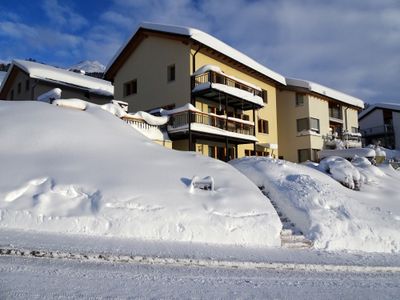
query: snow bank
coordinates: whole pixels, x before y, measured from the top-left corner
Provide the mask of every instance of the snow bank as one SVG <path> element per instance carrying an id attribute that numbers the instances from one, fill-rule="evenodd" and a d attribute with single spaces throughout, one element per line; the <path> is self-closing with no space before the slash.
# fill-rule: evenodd
<path id="1" fill-rule="evenodd" d="M 45 231 L 49 232 L 130 237 L 152 240 L 186 241 L 207 243 L 264 246 L 280 246 L 281 223 L 271 204 L 247 178 L 230 166 L 222 162 L 193 153 L 169 150 L 152 142 L 134 130 L 127 124 L 95 105 L 88 103 L 86 111 L 63 109 L 37 101 L 15 102 L 0 101 L 0 127 L 9 129 L 0 131 L 1 146 L 0 151 L 0 228 Z M 197 189 L 191 190 L 191 180 L 194 176 L 201 178 L 212 176 L 214 184 L 214 191 Z"/>
<path id="2" fill-rule="evenodd" d="M 334 250 L 353 250 L 373 252 L 400 252 L 400 246 L 400 195 L 397 190 L 400 180 L 400 173 L 395 171 L 389 165 L 384 165 L 379 168 L 385 175 L 375 177 L 373 182 L 363 185 L 360 191 L 353 191 L 344 187 L 329 176 L 315 169 L 315 163 L 312 168 L 306 166 L 265 157 L 248 157 L 229 162 L 259 186 L 264 186 L 270 198 L 274 200 L 285 215 L 310 239 L 314 241 L 314 247 L 321 249 Z"/>
<path id="3" fill-rule="evenodd" d="M 37 97 L 37 100 L 40 101 L 48 103 L 50 103 L 54 100 L 62 98 L 61 97 L 62 90 L 59 88 L 55 88 L 48 91 L 49 92 L 44 93 Z"/>
<path id="4" fill-rule="evenodd" d="M 341 183 L 345 186 L 351 189 L 359 190 L 361 182 L 360 183 L 361 177 L 360 172 L 348 161 L 341 157 L 333 156 L 322 159 L 319 165 L 319 169 L 323 172 L 326 172 L 332 176 L 336 180 Z"/>

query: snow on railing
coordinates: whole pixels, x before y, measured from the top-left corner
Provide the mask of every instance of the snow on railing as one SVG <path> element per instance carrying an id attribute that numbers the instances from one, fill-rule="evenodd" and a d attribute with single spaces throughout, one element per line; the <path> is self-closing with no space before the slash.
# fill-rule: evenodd
<path id="1" fill-rule="evenodd" d="M 121 119 L 144 135 L 151 139 L 156 140 L 163 140 L 165 139 L 165 135 L 161 127 L 162 126 L 148 124 L 142 119 L 136 118 L 129 116 L 125 116 L 121 118 Z"/>

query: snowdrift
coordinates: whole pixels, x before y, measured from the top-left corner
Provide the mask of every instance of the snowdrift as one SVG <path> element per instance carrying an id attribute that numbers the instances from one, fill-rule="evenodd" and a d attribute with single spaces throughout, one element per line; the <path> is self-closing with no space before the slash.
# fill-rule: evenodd
<path id="1" fill-rule="evenodd" d="M 400 252 L 400 196 L 397 190 L 400 181 L 400 174 L 388 165 L 378 168 L 369 164 L 367 160 L 359 159 L 354 162 L 354 166 L 360 172 L 363 183 L 360 191 L 354 191 L 345 187 L 328 175 L 316 169 L 315 165 L 306 166 L 275 159 L 262 157 L 249 157 L 229 162 L 260 187 L 264 187 L 270 198 L 276 202 L 284 214 L 310 239 L 314 241 L 314 247 L 321 249 L 334 250 L 350 250 L 374 252 Z"/>
<path id="2" fill-rule="evenodd" d="M 35 101 L 17 102 L 0 101 L 0 212 L 0 228 L 6 228 L 64 233 L 75 233 L 93 235 L 103 235 L 144 239 L 261 246 L 280 246 L 279 234 L 282 226 L 276 213 L 266 197 L 242 174 L 225 163 L 193 153 L 169 150 L 148 140 L 130 126 L 98 106 L 88 103 L 85 111 L 51 105 Z M 200 178 L 213 177 L 213 190 L 193 189 L 190 181 L 195 175 Z"/>

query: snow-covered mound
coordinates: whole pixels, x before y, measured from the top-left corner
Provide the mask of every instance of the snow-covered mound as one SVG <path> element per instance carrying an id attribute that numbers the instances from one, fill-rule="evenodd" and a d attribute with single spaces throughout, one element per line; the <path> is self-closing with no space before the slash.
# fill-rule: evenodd
<path id="1" fill-rule="evenodd" d="M 357 168 L 354 167 L 350 162 L 345 159 L 341 157 L 333 156 L 322 159 L 319 165 L 319 169 L 323 172 L 330 174 L 334 179 L 341 183 L 348 188 L 353 189 L 359 190 L 361 183 L 361 177 L 360 173 Z"/>
<path id="2" fill-rule="evenodd" d="M 87 73 L 101 73 L 105 71 L 105 66 L 99 62 L 98 61 L 94 61 L 87 60 L 79 62 L 79 63 L 69 67 L 68 69 L 71 70 L 82 70 L 86 72 Z"/>
<path id="3" fill-rule="evenodd" d="M 124 122 L 98 106 L 88 103 L 85 111 L 55 106 L 36 101 L 16 102 L 0 101 L 0 134 L 0 228 L 26 229 L 66 233 L 75 233 L 176 241 L 186 241 L 222 244 L 237 244 L 259 246 L 279 246 L 281 225 L 279 218 L 267 198 L 242 174 L 225 163 L 193 153 L 169 150 L 150 141 Z M 193 187 L 190 182 L 195 175 L 201 178 L 213 177 L 213 191 Z"/>
<path id="4" fill-rule="evenodd" d="M 400 174 L 388 165 L 384 165 L 379 168 L 372 166 L 374 170 L 368 173 L 374 179 L 361 187 L 361 191 L 353 191 L 343 186 L 331 177 L 311 167 L 265 157 L 249 157 L 229 162 L 260 187 L 264 186 L 265 190 L 277 204 L 281 210 L 308 238 L 313 240 L 316 248 L 332 250 L 354 250 L 374 252 L 400 252 L 400 193 L 396 192 L 400 181 Z M 367 166 L 362 166 L 359 161 L 360 169 Z M 377 176 L 373 176 L 372 172 L 376 172 Z"/>

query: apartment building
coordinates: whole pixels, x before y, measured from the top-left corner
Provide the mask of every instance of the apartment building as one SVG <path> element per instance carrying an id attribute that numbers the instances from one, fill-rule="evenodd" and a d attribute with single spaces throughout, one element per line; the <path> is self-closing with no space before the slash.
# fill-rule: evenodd
<path id="1" fill-rule="evenodd" d="M 115 98 L 128 102 L 130 111 L 168 112 L 170 119 L 168 130 L 174 149 L 195 151 L 222 160 L 227 160 L 246 155 L 279 155 L 276 107 L 278 88 L 285 85 L 285 78 L 217 39 L 199 30 L 187 27 L 143 23 L 116 55 L 106 69 L 105 78 L 113 82 L 115 89 Z"/>
<path id="2" fill-rule="evenodd" d="M 307 160 L 318 161 L 318 152 L 323 149 L 327 149 L 361 147 L 361 137 L 358 126 L 358 112 L 365 106 L 362 100 L 316 83 L 304 80 L 290 78 L 286 78 L 286 86 L 280 88 L 277 93 L 278 134 L 279 156 L 284 159 L 295 162 L 302 162 Z"/>
<path id="3" fill-rule="evenodd" d="M 363 136 L 365 145 L 373 144 L 374 145 L 379 145 L 391 149 L 400 149 L 400 104 L 396 103 L 377 103 L 370 106 L 359 114 L 359 118 L 360 130 Z"/>

